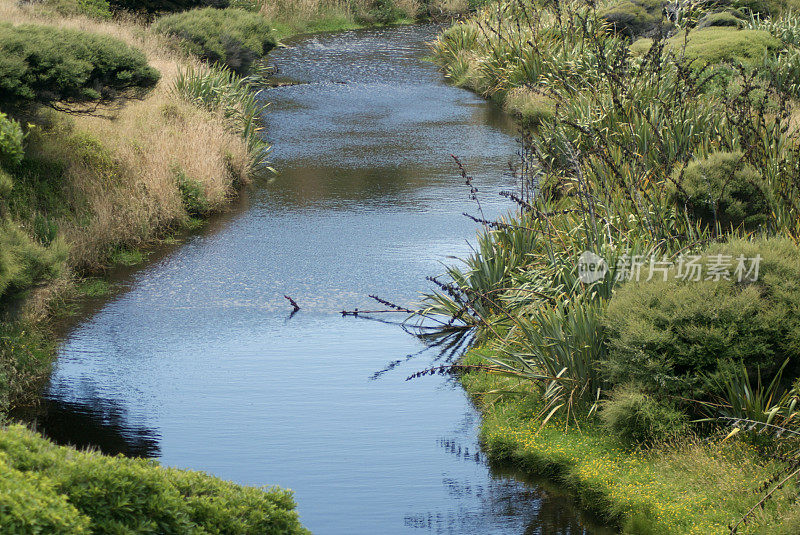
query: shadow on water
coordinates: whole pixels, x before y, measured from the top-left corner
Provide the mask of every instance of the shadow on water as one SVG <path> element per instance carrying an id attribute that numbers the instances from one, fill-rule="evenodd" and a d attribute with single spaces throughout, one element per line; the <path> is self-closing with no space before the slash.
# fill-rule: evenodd
<path id="1" fill-rule="evenodd" d="M 81 449 L 89 448 L 96 449 L 110 455 L 122 454 L 129 457 L 154 458 L 160 456 L 159 435 L 143 423 L 139 425 L 132 421 L 123 405 L 112 400 L 90 396 L 83 397 L 82 402 L 73 402 L 49 398 L 43 399 L 38 406 L 18 412 L 12 416 L 25 421 L 35 429 L 41 430 L 45 436 L 57 443 L 69 445 Z"/>

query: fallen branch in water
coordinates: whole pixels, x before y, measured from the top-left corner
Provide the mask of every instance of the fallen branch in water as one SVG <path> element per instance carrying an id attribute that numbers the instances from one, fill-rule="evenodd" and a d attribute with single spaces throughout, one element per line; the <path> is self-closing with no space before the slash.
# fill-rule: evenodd
<path id="1" fill-rule="evenodd" d="M 296 301 L 290 297 L 284 294 L 284 298 L 288 300 L 289 302 L 294 308 L 293 312 L 296 312 L 300 310 L 300 308 Z"/>

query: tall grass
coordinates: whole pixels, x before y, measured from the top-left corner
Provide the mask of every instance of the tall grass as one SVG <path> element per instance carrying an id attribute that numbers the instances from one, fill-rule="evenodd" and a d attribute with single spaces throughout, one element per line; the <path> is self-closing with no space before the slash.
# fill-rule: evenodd
<path id="1" fill-rule="evenodd" d="M 213 112 L 221 113 L 228 122 L 231 129 L 239 133 L 246 142 L 251 164 L 255 167 L 263 167 L 268 165 L 267 157 L 272 147 L 261 136 L 262 128 L 260 122 L 268 106 L 257 94 L 255 80 L 248 77 L 241 77 L 225 66 L 213 66 L 198 68 L 191 65 L 179 71 L 173 86 L 176 93 L 185 100 Z"/>

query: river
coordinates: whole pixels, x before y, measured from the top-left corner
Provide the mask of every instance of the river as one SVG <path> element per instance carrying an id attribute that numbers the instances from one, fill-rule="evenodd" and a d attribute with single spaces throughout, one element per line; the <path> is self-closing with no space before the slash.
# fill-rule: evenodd
<path id="1" fill-rule="evenodd" d="M 498 193 L 515 185 L 507 170 L 518 148 L 510 119 L 472 93 L 448 86 L 432 64 L 423 61 L 436 26 L 410 26 L 297 38 L 271 56 L 281 75 L 303 83 L 265 90 L 261 96 L 271 103 L 265 119 L 265 135 L 274 145 L 271 162 L 280 175 L 257 183 L 234 208 L 179 245 L 158 250 L 145 267 L 112 274 L 121 289 L 111 297 L 90 302 L 66 331 L 39 421 L 44 431 L 59 441 L 159 459 L 165 465 L 201 470 L 248 485 L 276 484 L 295 490 L 302 522 L 317 534 L 453 534 L 595 533 L 565 497 L 488 465 L 477 442 L 479 415 L 457 383 L 439 376 L 406 381 L 407 376 L 432 364 L 441 354 L 394 324 L 340 315 L 341 310 L 385 308 L 367 297 L 372 293 L 399 303 L 412 303 L 429 286 L 424 277 L 440 274 L 452 255 L 467 255 L 477 227 L 461 213 L 477 211 L 450 155 L 458 155 L 474 178 L 487 217 L 511 208 Z M 302 309 L 292 317 L 284 293 L 296 299 Z M 401 320 L 389 313 L 380 319 Z"/>

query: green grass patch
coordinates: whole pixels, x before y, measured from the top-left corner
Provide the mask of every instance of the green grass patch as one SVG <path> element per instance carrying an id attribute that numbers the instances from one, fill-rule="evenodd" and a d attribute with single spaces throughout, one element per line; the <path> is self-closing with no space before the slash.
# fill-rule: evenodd
<path id="1" fill-rule="evenodd" d="M 88 298 L 97 298 L 109 295 L 113 289 L 113 285 L 109 282 L 101 278 L 91 277 L 79 282 L 76 287 L 76 292 L 78 296 Z"/>
<path id="2" fill-rule="evenodd" d="M 131 267 L 142 264 L 146 260 L 148 253 L 138 249 L 126 248 L 116 248 L 111 251 L 109 255 L 110 264 Z"/>

